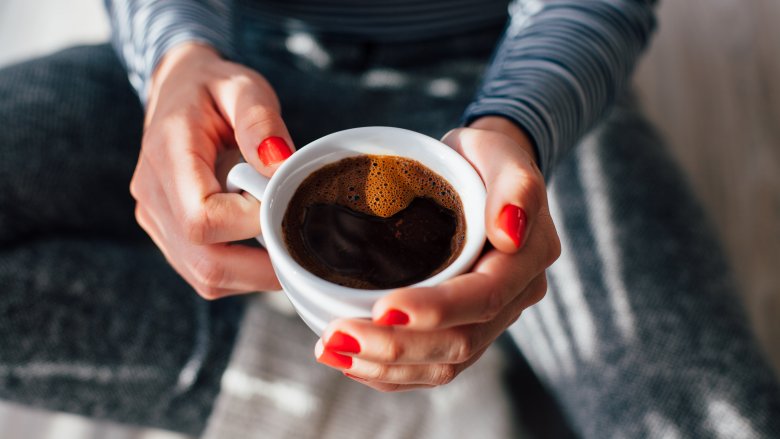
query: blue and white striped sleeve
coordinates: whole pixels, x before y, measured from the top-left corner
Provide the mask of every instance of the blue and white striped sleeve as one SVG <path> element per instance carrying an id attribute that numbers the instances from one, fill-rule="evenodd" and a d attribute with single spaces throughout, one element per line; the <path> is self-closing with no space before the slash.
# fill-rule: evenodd
<path id="1" fill-rule="evenodd" d="M 127 69 L 131 84 L 136 90 L 142 102 L 146 102 L 151 76 L 155 68 L 164 54 L 173 47 L 185 42 L 200 42 L 210 45 L 226 57 L 232 56 L 232 45 L 229 0 L 104 0 L 112 26 L 112 42 L 117 53 Z"/>
<path id="2" fill-rule="evenodd" d="M 465 111 L 463 120 L 465 125 L 482 116 L 499 115 L 511 119 L 526 131 L 534 143 L 539 157 L 539 165 L 546 178 L 550 176 L 556 164 L 576 142 L 604 116 L 616 97 L 627 85 L 634 66 L 655 28 L 654 0 L 516 0 L 510 7 L 511 18 L 504 36 L 498 47 L 475 100 Z"/>

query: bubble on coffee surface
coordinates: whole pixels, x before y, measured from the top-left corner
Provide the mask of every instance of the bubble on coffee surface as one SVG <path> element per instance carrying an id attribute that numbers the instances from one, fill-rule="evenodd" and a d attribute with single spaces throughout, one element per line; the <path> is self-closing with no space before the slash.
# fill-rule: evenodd
<path id="1" fill-rule="evenodd" d="M 438 273 L 458 257 L 465 243 L 466 227 L 462 203 L 454 188 L 442 177 L 420 163 L 411 159 L 394 156 L 362 155 L 343 159 L 312 172 L 299 186 L 289 203 L 282 222 L 286 245 L 294 259 L 311 273 L 337 284 L 360 289 L 381 289 L 409 285 Z"/>
<path id="2" fill-rule="evenodd" d="M 445 180 L 414 160 L 395 156 L 365 155 L 343 159 L 336 164 L 323 167 L 304 181 L 300 187 L 299 193 L 302 199 L 295 200 L 305 205 L 315 202 L 340 204 L 360 212 L 386 218 L 390 217 L 407 207 L 417 197 L 431 198 L 444 207 L 455 210 L 460 204 L 454 190 Z"/>

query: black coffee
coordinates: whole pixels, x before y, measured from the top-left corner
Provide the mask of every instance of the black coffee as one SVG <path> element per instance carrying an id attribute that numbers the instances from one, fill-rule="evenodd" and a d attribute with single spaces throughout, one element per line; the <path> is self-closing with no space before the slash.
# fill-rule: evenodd
<path id="1" fill-rule="evenodd" d="M 418 162 L 400 157 L 364 155 L 345 159 L 317 170 L 304 180 L 289 203 L 282 225 L 287 247 L 294 259 L 313 274 L 340 285 L 364 289 L 384 289 L 413 284 L 440 272 L 459 256 L 465 242 L 466 227 L 460 198 L 449 183 L 440 176 Z"/>

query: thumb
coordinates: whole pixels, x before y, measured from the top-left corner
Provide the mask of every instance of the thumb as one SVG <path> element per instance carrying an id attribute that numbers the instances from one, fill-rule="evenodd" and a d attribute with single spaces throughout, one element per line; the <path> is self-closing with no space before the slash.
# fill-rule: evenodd
<path id="1" fill-rule="evenodd" d="M 496 249 L 506 253 L 514 253 L 523 246 L 542 208 L 546 203 L 546 192 L 543 178 L 536 167 L 531 164 L 533 160 L 524 148 L 511 138 L 499 132 L 469 128 L 462 128 L 450 132 L 441 140 L 457 151 L 467 159 L 478 172 L 486 186 L 487 192 L 485 219 L 487 237 Z"/>
<path id="2" fill-rule="evenodd" d="M 295 151 L 289 132 L 281 117 L 280 106 L 276 95 L 268 82 L 259 75 L 255 74 L 248 78 L 232 79 L 215 84 L 210 88 L 216 104 L 233 129 L 236 142 L 245 160 L 264 176 L 271 177 L 281 163 Z"/>

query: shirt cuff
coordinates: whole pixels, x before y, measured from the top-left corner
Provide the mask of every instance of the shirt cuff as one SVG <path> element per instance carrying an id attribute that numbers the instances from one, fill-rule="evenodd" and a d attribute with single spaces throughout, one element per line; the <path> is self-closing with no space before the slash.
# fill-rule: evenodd
<path id="1" fill-rule="evenodd" d="M 184 43 L 197 42 L 211 46 L 226 58 L 233 58 L 232 40 L 226 19 L 206 5 L 198 2 L 175 0 L 160 2 L 149 2 L 145 7 L 138 10 L 132 27 L 130 38 L 124 39 L 121 49 L 128 68 L 130 81 L 137 91 L 140 98 L 146 104 L 152 75 L 164 55 L 173 48 Z"/>

